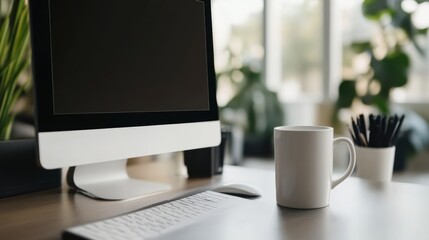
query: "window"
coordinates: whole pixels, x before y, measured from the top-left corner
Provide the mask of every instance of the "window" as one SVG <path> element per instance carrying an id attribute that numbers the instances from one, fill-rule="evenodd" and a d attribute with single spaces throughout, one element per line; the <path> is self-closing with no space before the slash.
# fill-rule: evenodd
<path id="1" fill-rule="evenodd" d="M 286 124 L 332 125 L 332 111 L 338 95 L 338 87 L 342 79 L 355 79 L 358 74 L 367 71 L 371 58 L 366 54 L 356 54 L 351 51 L 350 45 L 355 42 L 374 41 L 374 38 L 379 38 L 379 25 L 363 17 L 362 8 L 363 0 L 213 0 L 213 9 L 216 69 L 218 73 L 218 101 L 223 107 L 233 95 L 243 76 L 238 69 L 244 64 L 249 64 L 263 72 L 261 76 L 269 89 L 276 92 L 284 108 Z M 390 95 L 392 101 L 405 105 L 429 120 L 427 108 L 429 101 L 429 33 L 416 40 L 426 47 L 422 57 L 410 43 L 403 46 L 411 61 L 407 85 L 393 90 Z M 393 1 L 385 0 L 390 4 L 401 4 L 409 11 L 415 12 L 414 23 L 422 24 L 422 28 L 429 27 L 429 0 L 403 0 Z M 349 121 L 351 112 L 346 111 L 338 117 L 345 121 Z M 335 159 L 336 171 L 343 171 L 344 163 Z M 344 154 L 341 148 L 338 155 Z M 234 152 L 234 156 L 242 154 Z M 244 117 L 238 117 L 241 122 Z M 342 135 L 346 132 L 336 132 Z M 413 137 L 413 141 L 420 141 Z M 228 71 L 232 74 L 223 74 Z M 383 1 L 373 0 L 377 3 Z"/>
<path id="2" fill-rule="evenodd" d="M 243 79 L 243 74 L 240 70 L 244 65 L 248 65 L 256 71 L 262 73 L 264 53 L 263 42 L 263 12 L 264 0 L 213 0 L 212 5 L 214 42 L 215 62 L 215 67 L 218 74 L 218 101 L 220 106 L 224 106 L 234 95 L 237 87 Z"/>
<path id="3" fill-rule="evenodd" d="M 338 86 L 342 78 L 353 78 L 358 73 L 365 70 L 369 63 L 368 55 L 351 55 L 349 47 L 352 42 L 359 41 L 367 41 L 377 35 L 377 27 L 375 23 L 365 18 L 362 13 L 362 0 L 248 0 L 244 2 L 240 0 L 213 0 L 213 8 L 216 68 L 219 74 L 218 79 L 219 83 L 218 100 L 221 106 L 225 105 L 234 94 L 236 87 L 243 77 L 239 70 L 234 72 L 244 64 L 249 64 L 260 71 L 269 89 L 277 92 L 281 103 L 319 103 L 325 100 L 332 102 L 336 100 L 338 92 Z M 421 57 L 409 43 L 405 48 L 411 59 L 411 64 L 408 83 L 405 87 L 395 89 L 390 96 L 394 102 L 429 102 L 429 67 L 429 56 Z M 420 7 L 429 11 L 429 3 L 423 3 L 419 5 L 413 0 L 402 0 L 411 4 L 411 11 L 416 11 Z M 427 24 L 429 13 L 420 15 L 420 22 Z M 417 40 L 428 46 L 429 39 L 427 36 Z M 228 75 L 221 75 L 228 71 L 232 72 Z M 427 56 L 429 51 L 425 49 Z"/>
<path id="4" fill-rule="evenodd" d="M 267 3 L 267 68 L 267 84 L 272 89 L 277 89 L 281 102 L 294 101 L 311 100 L 315 101 L 323 99 L 323 65 L 322 61 L 323 55 L 323 8 L 322 1 L 318 0 L 269 0 Z"/>

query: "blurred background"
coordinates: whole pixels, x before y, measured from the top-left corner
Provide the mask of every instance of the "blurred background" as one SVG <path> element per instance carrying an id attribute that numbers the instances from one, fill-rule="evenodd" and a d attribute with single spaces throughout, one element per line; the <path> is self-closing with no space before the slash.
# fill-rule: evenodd
<path id="1" fill-rule="evenodd" d="M 222 123 L 230 135 L 225 163 L 273 170 L 273 154 L 272 137 L 273 127 L 281 125 L 326 125 L 334 127 L 336 136 L 348 136 L 347 126 L 351 118 L 361 113 L 405 114 L 406 118 L 398 142 L 395 163 L 395 180 L 429 184 L 429 62 L 428 58 L 429 50 L 429 1 L 418 0 L 212 0 L 212 8 L 215 62 L 218 86 L 217 95 Z M 30 65 L 28 63 L 14 80 L 18 90 L 17 97 L 7 110 L 4 106 L 7 96 L 4 88 L 5 74 L 0 75 L 0 107 L 0 129 L 11 129 L 0 140 L 34 137 Z M 6 17 L 12 6 L 12 0 L 0 0 L 0 26 L 4 25 Z M 29 62 L 31 52 L 28 45 L 21 56 Z M 3 71 L 8 65 L 0 56 L 0 67 Z M 341 170 L 346 163 L 336 162 L 336 169 Z M 4 48 L 0 55 L 5 56 Z M 340 148 L 338 154 L 343 154 Z"/>
<path id="2" fill-rule="evenodd" d="M 429 1 L 409 0 L 253 0 L 244 2 L 239 0 L 213 0 L 213 12 L 216 68 L 218 75 L 218 98 L 223 122 L 233 127 L 236 148 L 232 150 L 232 163 L 254 167 L 273 169 L 272 158 L 272 127 L 280 125 L 326 125 L 334 127 L 336 135 L 348 135 L 347 125 L 351 118 L 362 113 L 405 114 L 406 118 L 397 146 L 398 151 L 395 162 L 396 180 L 429 183 L 429 179 L 425 177 L 429 170 L 428 140 L 429 98 L 428 51 Z M 343 168 L 342 163 L 336 163 L 339 169 Z"/>

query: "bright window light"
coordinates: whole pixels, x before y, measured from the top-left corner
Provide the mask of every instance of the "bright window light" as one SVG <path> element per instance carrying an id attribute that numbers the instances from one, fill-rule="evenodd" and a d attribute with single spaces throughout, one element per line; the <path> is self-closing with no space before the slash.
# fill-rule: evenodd
<path id="1" fill-rule="evenodd" d="M 412 22 L 417 29 L 424 29 L 429 27 L 429 2 L 425 2 L 423 3 L 418 5 L 418 7 L 414 13 L 412 15 Z"/>

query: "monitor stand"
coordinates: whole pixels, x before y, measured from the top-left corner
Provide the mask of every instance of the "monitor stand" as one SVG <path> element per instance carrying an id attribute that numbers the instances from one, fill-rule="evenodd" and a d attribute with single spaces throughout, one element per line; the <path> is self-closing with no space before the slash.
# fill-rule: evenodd
<path id="1" fill-rule="evenodd" d="M 83 165 L 69 168 L 67 175 L 67 181 L 69 185 L 78 191 L 92 198 L 108 200 L 122 200 L 134 198 L 159 192 L 169 190 L 171 187 L 165 184 L 145 181 L 137 179 L 130 178 L 127 172 L 126 166 L 127 160 L 120 160 L 93 164 Z"/>

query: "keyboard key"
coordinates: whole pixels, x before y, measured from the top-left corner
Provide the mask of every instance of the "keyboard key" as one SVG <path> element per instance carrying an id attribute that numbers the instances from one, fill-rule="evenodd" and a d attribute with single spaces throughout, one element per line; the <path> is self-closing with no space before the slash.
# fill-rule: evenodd
<path id="1" fill-rule="evenodd" d="M 110 239 L 114 240 L 127 239 L 150 239 L 175 230 L 188 226 L 209 216 L 224 208 L 243 201 L 249 201 L 241 198 L 211 191 L 207 191 L 179 199 L 159 205 L 105 220 L 79 226 L 68 229 L 67 232 L 88 239 Z"/>

